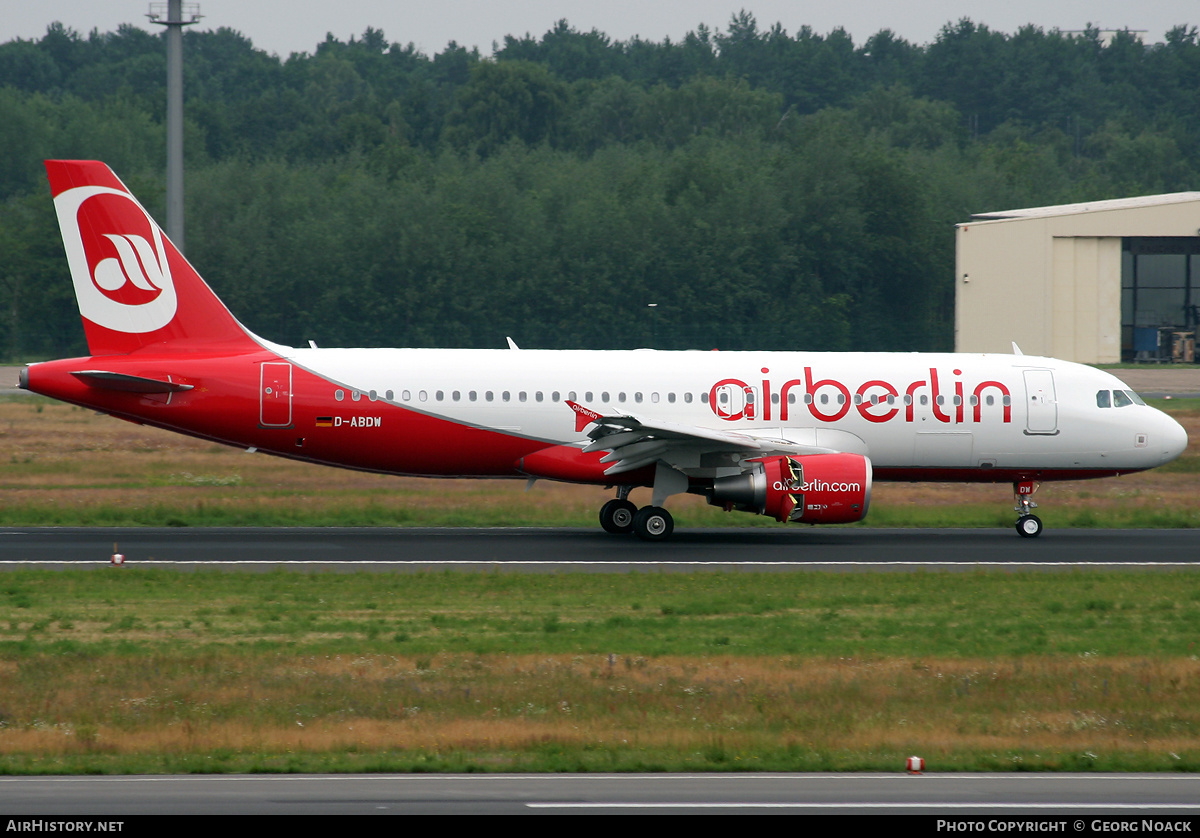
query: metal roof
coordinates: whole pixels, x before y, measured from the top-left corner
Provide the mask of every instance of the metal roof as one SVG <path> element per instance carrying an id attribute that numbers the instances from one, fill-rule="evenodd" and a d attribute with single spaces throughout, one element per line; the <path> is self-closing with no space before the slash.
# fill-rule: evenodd
<path id="1" fill-rule="evenodd" d="M 971 219 L 976 220 L 988 220 L 1038 218 L 1132 209 L 1192 202 L 1200 202 L 1200 192 L 1192 191 L 1088 202 L 972 214 Z"/>

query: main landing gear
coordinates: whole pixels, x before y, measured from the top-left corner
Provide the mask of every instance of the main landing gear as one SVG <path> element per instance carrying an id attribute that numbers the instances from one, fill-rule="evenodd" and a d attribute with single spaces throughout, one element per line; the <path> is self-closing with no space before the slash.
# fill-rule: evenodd
<path id="1" fill-rule="evenodd" d="M 1032 513 L 1032 509 L 1037 508 L 1037 504 L 1030 498 L 1036 491 L 1040 484 L 1033 481 L 1020 481 L 1013 484 L 1014 493 L 1017 503 L 1013 510 L 1018 511 L 1018 519 L 1015 525 L 1016 530 L 1019 535 L 1026 538 L 1035 538 L 1042 532 L 1043 526 L 1041 519 Z"/>
<path id="2" fill-rule="evenodd" d="M 666 509 L 655 506 L 638 507 L 627 499 L 632 487 L 622 485 L 618 490 L 618 497 L 609 501 L 602 506 L 599 515 L 601 525 L 606 532 L 617 534 L 627 534 L 632 532 L 644 541 L 659 541 L 668 538 L 674 530 L 673 518 Z"/>

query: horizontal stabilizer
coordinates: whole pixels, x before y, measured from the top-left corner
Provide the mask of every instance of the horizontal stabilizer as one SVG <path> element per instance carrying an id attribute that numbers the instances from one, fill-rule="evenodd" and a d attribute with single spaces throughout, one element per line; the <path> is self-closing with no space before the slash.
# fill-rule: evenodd
<path id="1" fill-rule="evenodd" d="M 71 372 L 72 375 L 87 385 L 102 389 L 145 394 L 181 392 L 193 389 L 192 385 L 181 384 L 162 380 L 106 371 L 87 370 Z"/>

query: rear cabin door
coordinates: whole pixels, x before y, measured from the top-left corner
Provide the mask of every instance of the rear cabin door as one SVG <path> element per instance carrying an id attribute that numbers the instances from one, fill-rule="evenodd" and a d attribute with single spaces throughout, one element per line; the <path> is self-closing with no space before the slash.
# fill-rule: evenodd
<path id="1" fill-rule="evenodd" d="M 270 362 L 261 364 L 260 395 L 260 424 L 264 427 L 286 428 L 292 425 L 292 365 L 288 363 Z"/>

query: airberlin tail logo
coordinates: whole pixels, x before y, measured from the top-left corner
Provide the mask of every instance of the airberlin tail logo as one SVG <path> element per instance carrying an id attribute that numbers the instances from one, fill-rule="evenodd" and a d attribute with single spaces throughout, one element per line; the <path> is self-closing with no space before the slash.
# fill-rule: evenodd
<path id="1" fill-rule="evenodd" d="M 140 334 L 157 330 L 170 323 L 177 309 L 177 299 L 161 231 L 141 206 L 126 192 L 109 187 L 90 185 L 67 190 L 55 197 L 55 205 L 81 314 L 90 321 L 115 331 Z"/>

